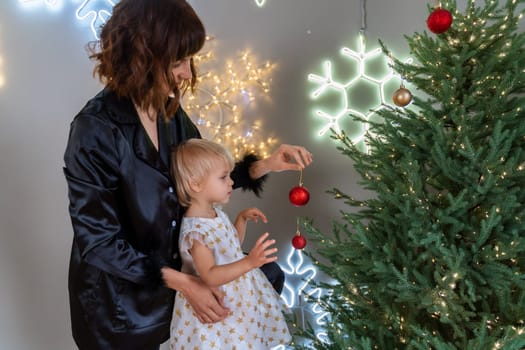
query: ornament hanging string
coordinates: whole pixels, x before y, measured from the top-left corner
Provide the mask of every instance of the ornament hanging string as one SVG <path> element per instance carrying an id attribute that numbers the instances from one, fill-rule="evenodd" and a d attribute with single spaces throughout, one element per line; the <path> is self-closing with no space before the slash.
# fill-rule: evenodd
<path id="1" fill-rule="evenodd" d="M 366 0 L 361 0 L 360 5 L 361 3 L 361 28 L 360 30 L 363 36 L 367 28 L 366 19 Z"/>
<path id="2" fill-rule="evenodd" d="M 359 35 L 361 43 L 361 47 L 365 48 L 366 42 L 366 37 L 367 23 L 366 18 L 367 20 L 366 11 L 366 0 L 361 0 L 360 2 L 361 16 L 361 22 L 360 35 Z"/>
<path id="3" fill-rule="evenodd" d="M 299 185 L 292 188 L 289 193 L 289 200 L 293 205 L 298 206 L 302 206 L 307 204 L 309 200 L 310 196 L 310 195 L 307 189 L 303 186 L 302 174 L 302 170 L 301 168 L 300 173 Z"/>

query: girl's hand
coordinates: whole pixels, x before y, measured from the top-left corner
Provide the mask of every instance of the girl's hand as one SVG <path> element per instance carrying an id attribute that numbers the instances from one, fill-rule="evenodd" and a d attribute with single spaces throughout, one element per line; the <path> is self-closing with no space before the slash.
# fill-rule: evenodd
<path id="1" fill-rule="evenodd" d="M 237 232 L 239 240 L 242 243 L 244 240 L 247 225 L 247 221 L 250 220 L 257 223 L 259 218 L 265 223 L 267 223 L 267 218 L 259 209 L 255 208 L 249 208 L 240 212 L 237 217 L 234 223 L 234 226 Z"/>
<path id="2" fill-rule="evenodd" d="M 246 258 L 250 263 L 253 268 L 257 268 L 263 265 L 277 260 L 277 256 L 273 255 L 279 250 L 276 248 L 271 248 L 271 246 L 275 244 L 275 239 L 268 240 L 269 233 L 264 233 L 256 242 L 254 246 Z"/>
<path id="3" fill-rule="evenodd" d="M 259 218 L 261 219 L 263 223 L 267 223 L 268 221 L 264 213 L 257 208 L 247 208 L 240 212 L 237 219 L 243 220 L 245 222 L 249 220 L 254 222 L 257 223 Z"/>

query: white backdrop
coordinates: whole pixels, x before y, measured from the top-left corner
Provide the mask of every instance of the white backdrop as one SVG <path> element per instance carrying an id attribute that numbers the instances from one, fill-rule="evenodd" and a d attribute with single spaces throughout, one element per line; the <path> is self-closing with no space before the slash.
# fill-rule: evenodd
<path id="1" fill-rule="evenodd" d="M 93 37 L 87 25 L 75 19 L 75 12 L 81 0 L 24 0 L 34 6 L 23 6 L 23 0 L 1 0 L 0 5 L 0 79 L 5 81 L 0 87 L 0 315 L 0 349 L 66 350 L 75 348 L 70 332 L 67 292 L 67 270 L 72 232 L 67 212 L 66 187 L 62 172 L 62 158 L 71 119 L 87 100 L 102 87 L 91 75 L 93 67 L 83 47 Z M 248 47 L 262 61 L 269 60 L 277 64 L 273 79 L 271 104 L 261 106 L 259 113 L 265 115 L 265 128 L 284 142 L 304 145 L 314 153 L 315 163 L 304 172 L 304 182 L 312 196 L 309 204 L 302 208 L 291 207 L 287 199 L 287 192 L 298 183 L 298 173 L 285 173 L 271 176 L 261 201 L 252 195 L 238 192 L 227 209 L 233 216 L 240 208 L 257 205 L 266 213 L 270 221 L 266 226 L 250 226 L 246 244 L 248 249 L 259 234 L 268 229 L 279 241 L 281 263 L 289 250 L 297 216 L 308 216 L 313 218 L 317 226 L 329 231 L 331 220 L 338 217 L 342 206 L 325 193 L 328 188 L 338 187 L 358 197 L 364 195 L 349 161 L 337 152 L 333 141 L 315 136 L 321 124 L 312 111 L 313 107 L 308 95 L 314 87 L 306 79 L 308 72 L 322 73 L 321 63 L 328 58 L 340 56 L 339 50 L 343 45 L 357 50 L 356 39 L 361 25 L 360 0 L 267 0 L 264 7 L 258 8 L 254 0 L 191 0 L 220 49 L 217 53 L 219 62 Z M 419 0 L 400 0 L 390 1 L 370 0 L 367 5 L 367 35 L 369 46 L 377 47 L 377 38 L 381 38 L 395 52 L 405 57 L 408 53 L 403 35 L 426 29 L 426 3 Z M 54 1 L 63 5 L 54 10 L 48 5 Z"/>

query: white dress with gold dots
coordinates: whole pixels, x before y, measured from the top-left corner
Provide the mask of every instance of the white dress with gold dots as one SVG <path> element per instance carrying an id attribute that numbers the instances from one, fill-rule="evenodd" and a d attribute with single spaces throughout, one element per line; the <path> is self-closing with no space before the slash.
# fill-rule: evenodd
<path id="1" fill-rule="evenodd" d="M 182 293 L 177 293 L 174 308 L 171 326 L 170 349 L 175 350 L 215 349 L 226 350 L 247 350 L 251 349 L 268 350 L 280 344 L 287 344 L 291 339 L 282 311 L 282 306 L 278 295 L 273 288 L 262 271 L 255 269 L 220 287 L 225 293 L 225 304 L 233 312 L 224 321 L 213 324 L 201 324 L 194 315 L 191 307 Z M 207 218 L 185 217 L 182 222 L 179 243 L 182 261 L 182 272 L 197 275 L 194 267 L 192 258 L 188 251 L 195 239 L 213 251 L 217 266 L 240 260 L 244 257 L 236 231 L 226 214 L 220 209 L 216 207 L 217 217 L 212 219 Z"/>

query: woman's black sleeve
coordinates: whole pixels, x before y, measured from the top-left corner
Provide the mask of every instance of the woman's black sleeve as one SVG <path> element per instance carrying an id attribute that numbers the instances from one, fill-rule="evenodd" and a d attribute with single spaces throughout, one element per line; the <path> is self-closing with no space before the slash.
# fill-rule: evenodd
<path id="1" fill-rule="evenodd" d="M 241 160 L 236 163 L 234 168 L 231 174 L 231 178 L 233 179 L 234 183 L 233 188 L 241 188 L 246 191 L 247 190 L 253 191 L 255 195 L 259 197 L 262 191 L 264 182 L 267 178 L 267 174 L 257 179 L 252 179 L 249 174 L 249 169 L 253 163 L 259 160 L 257 156 L 253 154 L 247 154 Z"/>

